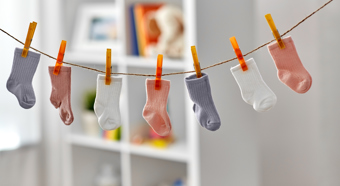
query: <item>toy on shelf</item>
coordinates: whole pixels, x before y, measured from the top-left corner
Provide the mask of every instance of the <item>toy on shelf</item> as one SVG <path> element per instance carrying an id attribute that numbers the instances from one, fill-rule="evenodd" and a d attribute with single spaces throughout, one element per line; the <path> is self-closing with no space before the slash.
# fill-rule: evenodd
<path id="1" fill-rule="evenodd" d="M 115 130 L 105 131 L 104 129 L 103 133 L 103 137 L 105 140 L 114 141 L 120 141 L 121 137 L 121 127 L 120 127 Z"/>
<path id="2" fill-rule="evenodd" d="M 132 54 L 135 55 L 150 57 L 154 57 L 158 54 L 164 54 L 165 57 L 174 58 L 182 58 L 184 50 L 184 26 L 183 15 L 182 11 L 179 7 L 172 5 L 168 4 L 156 3 L 138 3 L 130 6 L 131 28 L 131 36 Z"/>
<path id="3" fill-rule="evenodd" d="M 158 135 L 155 131 L 150 128 L 149 131 L 149 138 L 148 140 L 151 146 L 158 148 L 164 148 L 168 147 L 168 145 L 174 142 L 174 138 L 172 132 L 172 131 L 166 136 L 162 136 Z"/>
<path id="4" fill-rule="evenodd" d="M 174 137 L 171 131 L 168 136 L 161 136 L 159 135 L 149 127 L 147 123 L 143 122 L 137 126 L 131 134 L 131 143 L 135 145 L 139 145 L 146 144 L 156 148 L 166 148 L 175 141 Z"/>

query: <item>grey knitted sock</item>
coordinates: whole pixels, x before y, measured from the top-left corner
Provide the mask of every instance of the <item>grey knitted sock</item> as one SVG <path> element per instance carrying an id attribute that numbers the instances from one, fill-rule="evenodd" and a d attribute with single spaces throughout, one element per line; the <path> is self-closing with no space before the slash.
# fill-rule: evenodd
<path id="1" fill-rule="evenodd" d="M 14 58 L 12 66 L 12 70 L 9 78 L 7 82 L 7 87 L 8 91 L 12 93 L 17 97 L 19 104 L 23 108 L 28 109 L 34 106 L 36 101 L 34 91 L 32 85 L 32 80 L 39 62 L 40 54 L 30 51 L 29 50 L 28 54 L 26 58 L 21 57 L 22 49 L 16 48 L 14 54 Z"/>
<path id="2" fill-rule="evenodd" d="M 197 119 L 201 125 L 203 127 L 211 131 L 215 131 L 219 129 L 221 124 L 220 119 L 212 98 L 209 80 L 208 75 L 204 73 L 202 73 L 202 77 L 200 78 L 196 78 L 196 74 L 194 74 L 184 79 L 191 99 L 194 102 L 193 109 L 195 113 Z"/>

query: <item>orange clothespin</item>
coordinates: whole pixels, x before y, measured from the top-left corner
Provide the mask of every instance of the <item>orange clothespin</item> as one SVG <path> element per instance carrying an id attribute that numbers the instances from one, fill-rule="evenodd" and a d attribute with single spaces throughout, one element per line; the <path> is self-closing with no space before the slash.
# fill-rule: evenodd
<path id="1" fill-rule="evenodd" d="M 57 59 L 53 73 L 54 75 L 58 75 L 61 67 L 63 64 L 63 60 L 66 48 L 66 46 L 67 42 L 64 40 L 62 40 L 61 43 Z"/>
<path id="2" fill-rule="evenodd" d="M 111 83 L 111 73 L 112 69 L 111 64 L 111 49 L 108 48 L 106 54 L 106 74 L 105 81 L 105 85 L 110 85 Z"/>
<path id="3" fill-rule="evenodd" d="M 196 72 L 197 79 L 198 78 L 202 77 L 200 64 L 198 58 L 196 48 L 195 46 L 191 46 L 191 50 L 193 58 L 194 63 L 194 67 Z"/>
<path id="4" fill-rule="evenodd" d="M 37 24 L 36 22 L 31 22 L 33 23 L 30 23 L 26 39 L 23 50 L 21 56 L 25 58 L 26 58 L 31 44 L 34 34 Z"/>
<path id="5" fill-rule="evenodd" d="M 156 90 L 160 90 L 161 86 L 161 80 L 162 72 L 163 56 L 162 54 L 159 54 L 157 58 L 157 63 L 156 74 L 155 89 Z"/>
<path id="6" fill-rule="evenodd" d="M 272 18 L 271 14 L 267 14 L 266 16 L 265 14 L 265 17 L 272 31 L 273 35 L 277 41 L 279 45 L 280 49 L 284 49 L 285 47 L 285 46 L 278 31 Z"/>
<path id="7" fill-rule="evenodd" d="M 236 39 L 234 35 L 233 37 L 230 38 L 230 40 L 236 55 L 239 61 L 241 67 L 243 71 L 249 70 L 248 69 L 248 68 L 245 61 L 243 57 L 243 55 L 240 49 Z"/>

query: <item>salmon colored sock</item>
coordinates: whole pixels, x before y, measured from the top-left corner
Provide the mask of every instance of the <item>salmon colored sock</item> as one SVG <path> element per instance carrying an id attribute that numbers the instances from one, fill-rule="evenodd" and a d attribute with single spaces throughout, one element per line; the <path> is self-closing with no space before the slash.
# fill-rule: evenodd
<path id="1" fill-rule="evenodd" d="M 52 86 L 52 90 L 50 98 L 51 103 L 53 104 L 55 108 L 59 108 L 59 113 L 60 117 L 64 123 L 64 124 L 69 125 L 73 122 L 74 119 L 73 114 L 71 107 L 70 97 L 71 91 L 71 67 L 68 67 L 62 66 L 58 75 L 54 75 L 53 73 L 54 69 L 54 66 L 49 66 L 49 72 L 51 79 Z"/>
<path id="2" fill-rule="evenodd" d="M 285 84 L 293 90 L 298 93 L 306 93 L 310 88 L 312 84 L 312 79 L 310 75 L 303 65 L 299 57 L 292 38 L 289 36 L 286 38 L 282 39 L 285 45 L 285 49 L 280 49 L 278 44 L 275 42 L 269 45 L 268 44 L 268 49 L 276 65 L 278 72 L 278 76 L 281 82 Z"/>
<path id="3" fill-rule="evenodd" d="M 167 104 L 168 96 L 170 88 L 170 81 L 166 80 L 161 80 L 161 89 L 159 90 L 155 90 L 155 80 L 147 79 L 146 81 L 147 97 L 147 101 L 145 106 L 144 107 L 143 112 L 143 116 L 144 118 L 148 123 L 151 127 L 158 135 L 165 136 L 169 134 L 171 130 L 171 124 L 170 119 L 167 112 Z"/>

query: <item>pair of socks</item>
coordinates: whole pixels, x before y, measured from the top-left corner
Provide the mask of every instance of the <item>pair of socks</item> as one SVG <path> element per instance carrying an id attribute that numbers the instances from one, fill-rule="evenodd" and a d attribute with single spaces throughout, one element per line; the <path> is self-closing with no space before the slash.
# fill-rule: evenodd
<path id="1" fill-rule="evenodd" d="M 285 45 L 285 49 L 280 49 L 279 45 L 275 42 L 269 45 L 268 44 L 268 49 L 275 63 L 280 81 L 289 87 L 294 91 L 298 93 L 306 93 L 311 87 L 312 83 L 312 79 L 310 75 L 303 65 L 299 57 L 293 41 L 291 37 L 289 37 L 282 39 Z M 249 58 L 246 63 L 249 69 L 243 72 L 239 65 L 231 68 L 231 71 L 238 84 L 241 91 L 242 96 L 243 100 L 249 104 L 253 105 L 254 109 L 259 112 L 263 112 L 268 110 L 272 108 L 275 104 L 277 99 L 275 95 L 263 80 L 261 76 L 254 60 Z"/>
<path id="2" fill-rule="evenodd" d="M 122 84 L 122 79 L 121 77 L 117 77 L 111 76 L 111 81 L 110 85 L 105 85 L 105 75 L 98 75 L 97 78 L 97 83 L 96 96 L 94 106 L 94 111 L 98 118 L 98 122 L 100 126 L 103 130 L 114 130 L 120 127 L 121 126 L 120 105 L 119 107 L 120 96 Z"/>
<path id="3" fill-rule="evenodd" d="M 194 103 L 193 109 L 199 122 L 201 126 L 211 131 L 219 130 L 221 124 L 220 119 L 212 99 L 208 75 L 202 73 L 203 76 L 200 78 L 196 78 L 196 75 L 189 76 L 185 80 L 190 97 Z M 146 79 L 147 97 L 147 101 L 145 106 L 143 110 L 143 116 L 144 118 L 156 133 L 162 136 L 165 136 L 169 134 L 171 130 L 171 122 L 166 109 L 167 101 L 170 88 L 170 81 L 166 80 L 161 80 L 161 90 L 155 90 L 155 80 Z"/>
<path id="4" fill-rule="evenodd" d="M 40 58 L 40 54 L 30 51 L 29 50 L 26 58 L 21 57 L 22 49 L 16 48 L 14 54 L 14 58 L 11 73 L 6 85 L 8 91 L 15 95 L 18 101 L 20 106 L 25 109 L 30 109 L 35 105 L 36 101 L 34 90 L 32 84 L 32 80 L 38 66 Z"/>
<path id="5" fill-rule="evenodd" d="M 40 58 L 40 54 L 30 51 L 28 53 L 26 58 L 21 57 L 22 49 L 16 48 L 14 53 L 14 57 L 11 74 L 7 82 L 6 86 L 9 91 L 15 95 L 21 107 L 27 109 L 32 108 L 35 104 L 36 100 L 34 90 L 32 84 L 32 80 L 39 62 Z M 53 75 L 53 71 L 54 67 L 49 67 L 49 71 L 51 79 L 52 87 L 52 91 L 50 99 L 51 103 L 57 108 L 60 108 L 60 117 L 67 126 L 73 122 L 73 116 L 71 108 L 70 99 L 70 95 L 71 85 L 70 81 L 71 77 L 71 67 L 62 67 L 58 76 Z"/>
<path id="6" fill-rule="evenodd" d="M 73 113 L 71 107 L 71 103 L 70 99 L 71 93 L 71 67 L 61 66 L 60 70 L 58 75 L 54 75 L 53 72 L 55 67 L 53 66 L 49 66 L 48 68 L 51 80 L 52 88 L 50 99 L 50 101 L 55 108 L 58 109 L 59 107 L 59 115 L 62 121 L 63 121 L 65 125 L 69 125 L 73 122 L 74 118 Z"/>

